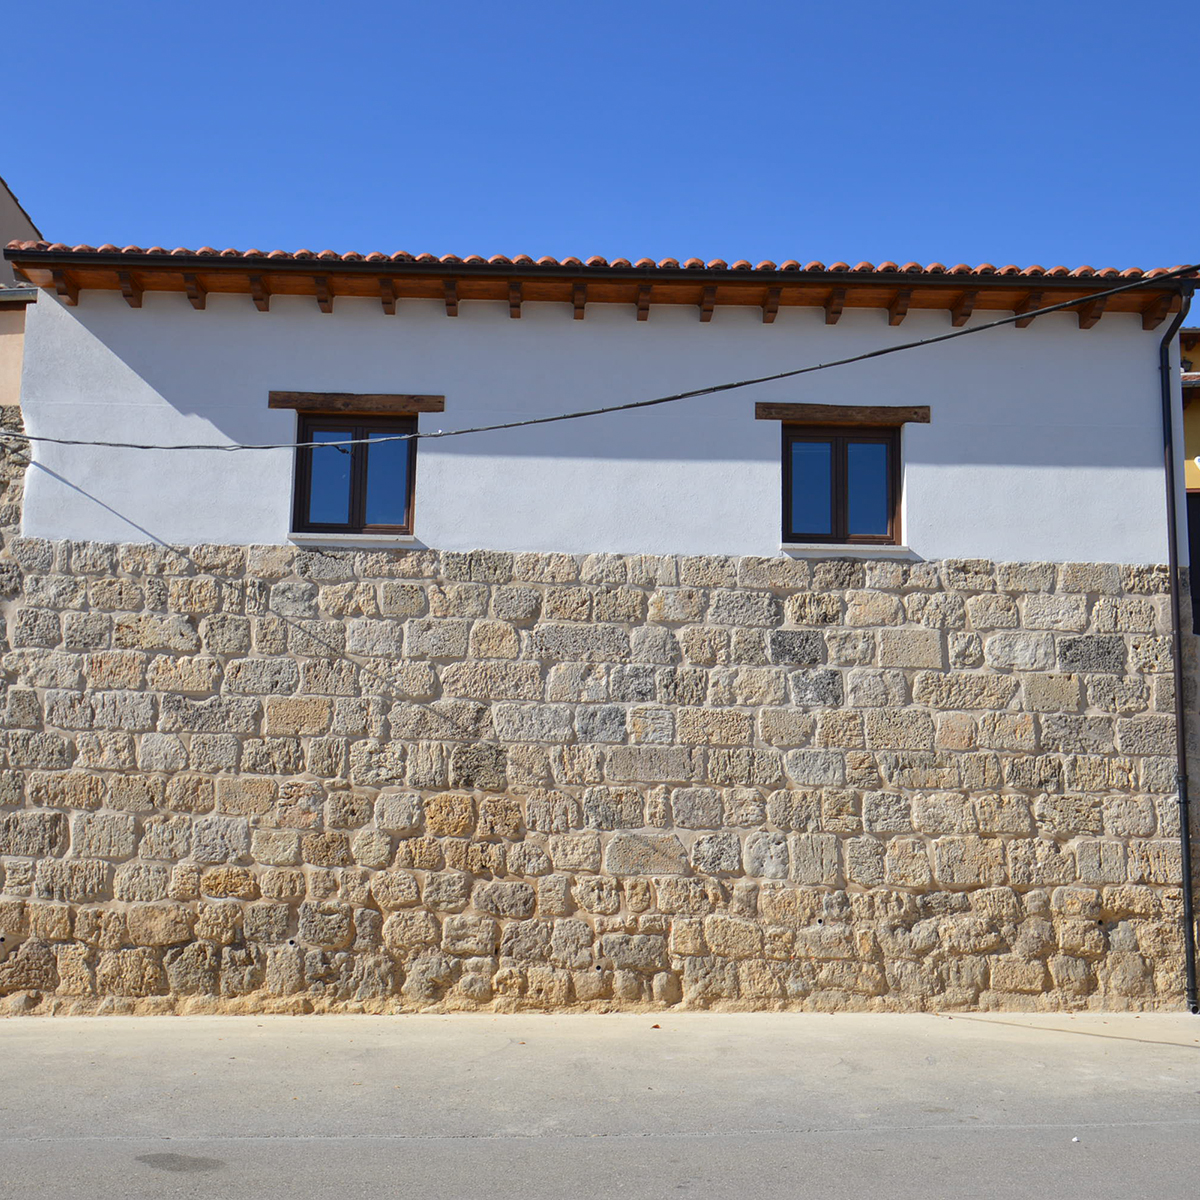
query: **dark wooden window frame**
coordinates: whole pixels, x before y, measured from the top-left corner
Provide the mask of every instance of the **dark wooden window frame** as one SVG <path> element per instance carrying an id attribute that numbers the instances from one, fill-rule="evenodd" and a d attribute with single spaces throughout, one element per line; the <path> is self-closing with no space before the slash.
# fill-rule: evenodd
<path id="1" fill-rule="evenodd" d="M 825 426 L 782 424 L 782 539 L 785 544 L 900 545 L 900 447 L 900 426 L 830 425 Z M 889 520 L 887 533 L 883 535 L 850 535 L 848 531 L 847 448 L 848 443 L 885 444 L 888 448 L 888 497 Z M 829 442 L 832 446 L 831 499 L 832 533 L 816 534 L 792 529 L 792 444 L 799 441 Z"/>
<path id="2" fill-rule="evenodd" d="M 417 439 L 408 441 L 407 493 L 405 497 L 405 518 L 403 524 L 369 525 L 365 522 L 367 489 L 368 445 L 351 446 L 350 521 L 345 524 L 311 522 L 307 519 L 311 495 L 312 461 L 313 449 L 300 447 L 296 452 L 293 531 L 299 533 L 379 534 L 411 534 L 413 529 Z M 413 416 L 399 417 L 337 414 L 325 415 L 302 412 L 299 419 L 298 442 L 311 442 L 314 430 L 344 431 L 347 440 L 365 438 L 373 434 L 395 435 L 417 432 L 417 418 Z"/>

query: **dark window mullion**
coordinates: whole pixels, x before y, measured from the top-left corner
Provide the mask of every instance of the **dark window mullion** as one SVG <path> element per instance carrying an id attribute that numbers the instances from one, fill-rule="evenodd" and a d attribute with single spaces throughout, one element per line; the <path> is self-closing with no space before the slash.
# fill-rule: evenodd
<path id="1" fill-rule="evenodd" d="M 352 452 L 351 495 L 352 499 L 351 510 L 351 527 L 361 532 L 365 522 L 367 456 L 367 447 L 363 445 L 356 445 L 351 448 Z M 355 426 L 350 436 L 356 440 L 365 437 L 365 432 L 362 427 Z"/>
<path id="2" fill-rule="evenodd" d="M 848 540 L 847 491 L 847 443 L 845 437 L 834 437 L 832 450 L 833 454 L 833 534 L 836 541 L 844 543 Z"/>

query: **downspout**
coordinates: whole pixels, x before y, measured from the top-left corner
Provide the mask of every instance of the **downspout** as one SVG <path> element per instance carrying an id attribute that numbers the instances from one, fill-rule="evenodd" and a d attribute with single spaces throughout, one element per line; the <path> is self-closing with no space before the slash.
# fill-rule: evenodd
<path id="1" fill-rule="evenodd" d="M 1177 470 L 1173 418 L 1173 382 L 1172 344 L 1187 315 L 1191 299 L 1191 288 L 1183 292 L 1181 306 L 1160 342 L 1159 357 L 1167 512 L 1172 651 L 1176 737 L 1178 811 L 1180 824 L 1183 922 L 1187 1010 L 1194 1015 L 1198 1012 L 1195 926 L 1189 806 L 1181 620 L 1176 474 Z"/>

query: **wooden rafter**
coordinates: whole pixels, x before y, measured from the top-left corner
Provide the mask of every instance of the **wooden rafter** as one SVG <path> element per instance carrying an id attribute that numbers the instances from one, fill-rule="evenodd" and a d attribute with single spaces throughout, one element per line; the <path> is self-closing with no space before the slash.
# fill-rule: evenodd
<path id="1" fill-rule="evenodd" d="M 141 285 L 129 271 L 118 271 L 118 279 L 121 291 L 127 303 L 133 308 L 138 308 L 142 307 L 143 289 Z"/>
<path id="2" fill-rule="evenodd" d="M 637 296 L 637 321 L 647 321 L 649 316 L 652 286 L 649 284 L 641 284 L 639 288 Z"/>
<path id="3" fill-rule="evenodd" d="M 846 288 L 833 288 L 824 303 L 825 313 L 825 324 L 834 326 L 840 318 L 845 304 Z"/>
<path id="4" fill-rule="evenodd" d="M 951 309 L 951 315 L 952 325 L 956 327 L 965 325 L 972 314 L 978 295 L 977 291 L 973 290 L 964 292 L 954 304 Z"/>
<path id="5" fill-rule="evenodd" d="M 572 299 L 574 310 L 574 319 L 579 320 L 585 319 L 585 310 L 587 299 L 587 284 L 581 281 L 577 281 L 573 284 L 572 293 Z"/>
<path id="6" fill-rule="evenodd" d="M 326 276 L 314 276 L 314 283 L 316 291 L 317 304 L 321 312 L 332 313 L 333 309 L 333 295 L 329 280 Z"/>
<path id="7" fill-rule="evenodd" d="M 712 319 L 716 297 L 716 287 L 713 285 L 704 288 L 700 305 L 700 322 L 710 322 Z"/>
<path id="8" fill-rule="evenodd" d="M 186 272 L 183 276 L 185 287 L 189 301 L 194 309 L 203 310 L 206 306 L 207 288 L 201 283 L 197 275 Z"/>
<path id="9" fill-rule="evenodd" d="M 902 322 L 907 314 L 912 296 L 912 288 L 898 290 L 888 306 L 889 325 L 896 326 Z"/>
<path id="10" fill-rule="evenodd" d="M 52 269 L 52 279 L 56 292 L 66 306 L 77 306 L 79 299 L 79 287 L 65 271 L 60 269 Z"/>
<path id="11" fill-rule="evenodd" d="M 458 317 L 458 280 L 447 277 L 444 281 L 444 302 L 447 316 Z"/>
<path id="12" fill-rule="evenodd" d="M 1103 314 L 1108 297 L 1097 297 L 1083 304 L 1078 311 L 1078 323 L 1080 329 L 1088 329 L 1097 324 Z"/>
<path id="13" fill-rule="evenodd" d="M 252 298 L 256 308 L 261 312 L 269 311 L 270 298 L 271 294 L 262 276 L 257 274 L 250 274 L 249 280 Z"/>
<path id="14" fill-rule="evenodd" d="M 1167 294 L 1156 298 L 1142 310 L 1142 329 L 1147 330 L 1153 330 L 1174 310 L 1177 302 L 1177 296 Z"/>
<path id="15" fill-rule="evenodd" d="M 1020 315 L 1029 313 L 1041 307 L 1044 293 L 1040 292 L 1032 292 L 1014 309 L 1014 313 L 1021 317 L 1015 323 L 1015 327 L 1019 329 L 1028 327 L 1035 318 L 1031 316 Z"/>
<path id="16" fill-rule="evenodd" d="M 778 312 L 782 289 L 778 287 L 768 288 L 762 307 L 762 323 L 773 323 Z"/>
<path id="17" fill-rule="evenodd" d="M 509 306 L 510 318 L 517 319 L 521 318 L 522 314 L 522 285 L 520 281 L 510 281 L 509 286 L 509 294 L 508 298 Z"/>
<path id="18" fill-rule="evenodd" d="M 396 315 L 396 295 L 394 281 L 388 277 L 381 277 L 379 282 L 380 298 L 384 313 L 390 315 Z"/>

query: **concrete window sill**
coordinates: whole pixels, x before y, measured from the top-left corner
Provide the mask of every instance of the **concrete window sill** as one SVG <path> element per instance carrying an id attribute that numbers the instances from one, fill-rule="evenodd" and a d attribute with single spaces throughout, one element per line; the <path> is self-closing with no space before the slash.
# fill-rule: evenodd
<path id="1" fill-rule="evenodd" d="M 288 534 L 288 542 L 301 546 L 361 547 L 380 549 L 387 548 L 425 548 L 423 542 L 413 535 L 296 532 Z"/>
<path id="2" fill-rule="evenodd" d="M 877 558 L 882 557 L 918 560 L 918 556 L 907 546 L 891 545 L 837 544 L 823 543 L 783 543 L 780 550 L 784 555 L 795 557 Z"/>

